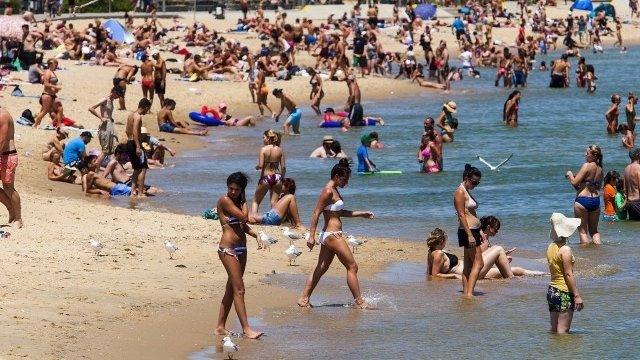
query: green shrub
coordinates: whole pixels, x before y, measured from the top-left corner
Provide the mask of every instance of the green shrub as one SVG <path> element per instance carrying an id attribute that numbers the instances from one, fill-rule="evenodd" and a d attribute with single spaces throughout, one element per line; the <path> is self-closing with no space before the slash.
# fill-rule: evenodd
<path id="1" fill-rule="evenodd" d="M 100 0 L 92 4 L 79 10 L 79 13 L 106 12 L 110 11 L 109 10 L 109 0 Z M 111 12 L 117 12 L 130 11 L 132 8 L 131 4 L 131 0 L 111 0 Z M 76 5 L 79 6 L 90 1 L 91 0 L 76 0 Z M 68 12 L 68 0 L 65 0 L 63 11 Z"/>

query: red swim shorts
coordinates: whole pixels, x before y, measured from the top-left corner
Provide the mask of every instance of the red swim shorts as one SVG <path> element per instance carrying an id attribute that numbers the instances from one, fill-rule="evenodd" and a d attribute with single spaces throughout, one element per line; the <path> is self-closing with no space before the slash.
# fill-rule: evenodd
<path id="1" fill-rule="evenodd" d="M 14 183 L 15 178 L 15 174 L 18 163 L 18 153 L 12 153 L 14 154 L 0 155 L 0 180 L 4 183 Z"/>

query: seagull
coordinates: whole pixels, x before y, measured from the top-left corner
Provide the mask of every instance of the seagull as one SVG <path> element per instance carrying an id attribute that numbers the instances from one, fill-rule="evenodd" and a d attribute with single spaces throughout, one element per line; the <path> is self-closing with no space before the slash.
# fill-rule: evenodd
<path id="1" fill-rule="evenodd" d="M 164 245 L 165 245 L 165 249 L 169 252 L 170 256 L 170 259 L 173 259 L 173 255 L 178 249 L 178 247 L 174 244 L 169 241 L 170 240 L 165 240 Z"/>
<path id="2" fill-rule="evenodd" d="M 227 336 L 222 339 L 223 345 L 223 349 L 224 353 L 226 353 L 228 357 L 228 359 L 233 359 L 233 355 L 232 354 L 239 351 L 239 347 L 231 341 L 231 338 Z"/>
<path id="3" fill-rule="evenodd" d="M 103 248 L 103 246 L 99 240 L 95 239 L 91 239 L 90 242 L 91 247 L 97 256 L 99 254 Z"/>
<path id="4" fill-rule="evenodd" d="M 347 242 L 351 247 L 352 245 L 353 253 L 355 253 L 358 246 L 362 245 L 367 241 L 365 240 L 361 240 L 356 238 L 352 235 L 349 235 L 347 238 Z"/>
<path id="5" fill-rule="evenodd" d="M 477 159 L 488 166 L 489 167 L 491 171 L 499 171 L 499 168 L 503 165 L 510 160 L 513 155 L 514 154 L 510 154 L 508 157 L 496 166 L 494 166 L 489 163 L 483 159 L 480 155 L 476 155 Z"/>
<path id="6" fill-rule="evenodd" d="M 260 230 L 259 235 L 260 241 L 263 247 L 264 248 L 269 250 L 270 252 L 270 246 L 278 242 L 278 240 L 271 237 L 264 232 Z"/>
<path id="7" fill-rule="evenodd" d="M 291 267 L 292 263 L 295 263 L 296 258 L 299 257 L 302 253 L 302 251 L 294 246 L 295 245 L 290 245 L 290 247 L 285 250 L 285 254 L 286 254 L 289 260 L 289 264 Z"/>
<path id="8" fill-rule="evenodd" d="M 301 235 L 292 231 L 291 231 L 289 227 L 283 227 L 283 234 L 288 237 L 292 240 L 296 240 L 301 238 Z"/>

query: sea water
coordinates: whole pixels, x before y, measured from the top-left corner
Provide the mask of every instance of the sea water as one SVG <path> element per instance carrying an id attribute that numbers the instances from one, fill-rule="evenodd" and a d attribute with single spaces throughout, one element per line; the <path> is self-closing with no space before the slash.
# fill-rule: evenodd
<path id="1" fill-rule="evenodd" d="M 611 48 L 604 55 L 585 52 L 587 63 L 594 64 L 598 78 L 595 95 L 575 86 L 576 59 L 572 59 L 571 87 L 567 89 L 548 89 L 549 72 L 531 71 L 521 102 L 518 128 L 506 128 L 501 121 L 502 106 L 510 91 L 493 85 L 495 69 L 481 69 L 482 79 L 467 78 L 454 84 L 452 94 L 427 92 L 417 88 L 415 96 L 397 99 L 391 91 L 384 101 L 367 100 L 367 88 L 363 88 L 365 114 L 384 116 L 387 126 L 353 129 L 346 133 L 317 127 L 318 120 L 309 108 L 303 108 L 302 135 L 283 138 L 288 177 L 295 178 L 301 217 L 305 226 L 335 160 L 308 159 L 309 153 L 320 144 L 323 135 L 331 134 L 353 158 L 361 134 L 376 130 L 385 146 L 383 150 L 370 150 L 370 158 L 383 170 L 403 170 L 403 175 L 353 176 L 342 194 L 348 209 L 374 211 L 374 220 L 345 219 L 344 229 L 357 236 L 387 237 L 423 241 L 430 230 L 439 225 L 451 235 L 449 246 L 454 246 L 457 221 L 452 202 L 452 193 L 460 183 L 465 162 L 482 169 L 482 182 L 472 193 L 479 203 L 478 215 L 497 215 L 503 224 L 494 242 L 519 248 L 515 255 L 529 258 L 528 266 L 544 270 L 550 214 L 557 211 L 572 216 L 575 192 L 564 176 L 567 169 L 576 173 L 584 161 L 585 148 L 596 143 L 603 149 L 605 172 L 614 169 L 622 172 L 629 159 L 617 136 L 607 136 L 604 116 L 614 92 L 622 96 L 620 123 L 625 122 L 624 111 L 627 91 L 640 92 L 640 80 L 636 73 L 640 49 L 634 48 L 624 55 Z M 324 278 L 313 297 L 321 306 L 306 313 L 286 303 L 280 311 L 259 314 L 263 328 L 270 336 L 259 342 L 242 341 L 244 358 L 282 358 L 299 359 L 322 358 L 577 358 L 638 358 L 639 294 L 638 270 L 640 223 L 600 223 L 603 246 L 582 248 L 575 246 L 578 283 L 585 302 L 585 310 L 575 316 L 572 336 L 549 336 L 545 277 L 483 282 L 477 288 L 485 294 L 472 301 L 460 300 L 460 281 L 425 282 L 423 264 L 394 264 L 374 278 L 364 280 L 362 286 L 370 296 L 384 299 L 376 310 L 358 311 L 344 307 L 350 296 L 343 278 Z M 174 167 L 150 173 L 149 182 L 164 188 L 168 193 L 150 200 L 149 204 L 196 215 L 215 204 L 216 199 L 226 192 L 225 179 L 233 171 L 244 171 L 252 177 L 247 196 L 251 198 L 260 173 L 254 171 L 264 129 L 281 127 L 267 119 L 254 128 L 212 128 L 207 149 L 182 154 Z M 459 125 L 454 142 L 444 146 L 444 173 L 420 174 L 416 156 L 424 116 L 437 116 L 445 100 L 457 101 Z M 302 290 L 304 277 L 274 278 L 285 287 Z M 491 171 L 476 159 L 477 154 L 495 165 L 510 155 L 514 156 L 500 171 Z M 548 63 L 559 54 L 537 57 Z M 261 204 L 261 212 L 268 210 L 268 199 Z"/>

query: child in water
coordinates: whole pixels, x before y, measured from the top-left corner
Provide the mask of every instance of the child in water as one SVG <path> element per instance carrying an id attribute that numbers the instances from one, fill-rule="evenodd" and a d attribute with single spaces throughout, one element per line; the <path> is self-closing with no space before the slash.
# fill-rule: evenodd
<path id="1" fill-rule="evenodd" d="M 620 124 L 618 127 L 618 131 L 622 136 L 622 146 L 627 149 L 633 149 L 634 147 L 634 136 L 633 131 L 629 128 L 627 124 Z"/>

